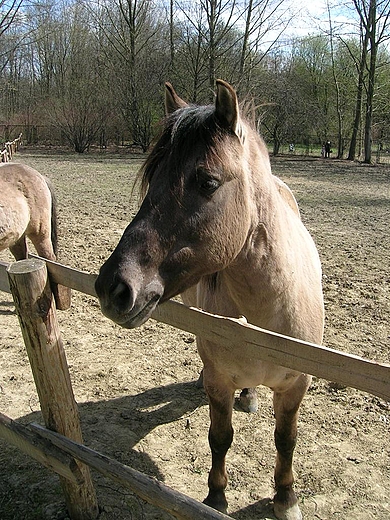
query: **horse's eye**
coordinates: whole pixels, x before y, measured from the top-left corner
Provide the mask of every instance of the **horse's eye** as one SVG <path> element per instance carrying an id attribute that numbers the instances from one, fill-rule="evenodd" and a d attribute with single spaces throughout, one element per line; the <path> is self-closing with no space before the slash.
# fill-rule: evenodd
<path id="1" fill-rule="evenodd" d="M 207 196 L 210 196 L 219 188 L 220 184 L 218 180 L 214 178 L 209 178 L 202 181 L 201 181 L 200 185 L 200 189 L 203 194 Z"/>

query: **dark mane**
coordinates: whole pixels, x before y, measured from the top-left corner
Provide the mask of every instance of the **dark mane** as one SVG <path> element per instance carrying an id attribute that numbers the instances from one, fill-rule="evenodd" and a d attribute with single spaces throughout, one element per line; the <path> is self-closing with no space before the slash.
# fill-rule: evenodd
<path id="1" fill-rule="evenodd" d="M 141 189 L 142 194 L 144 195 L 151 180 L 158 168 L 163 169 L 171 174 L 171 183 L 178 181 L 185 160 L 193 150 L 195 145 L 207 151 L 215 151 L 216 145 L 224 132 L 218 125 L 214 116 L 215 109 L 214 105 L 202 106 L 194 106 L 192 105 L 175 111 L 164 120 L 164 127 L 162 132 L 151 152 L 140 171 Z"/>

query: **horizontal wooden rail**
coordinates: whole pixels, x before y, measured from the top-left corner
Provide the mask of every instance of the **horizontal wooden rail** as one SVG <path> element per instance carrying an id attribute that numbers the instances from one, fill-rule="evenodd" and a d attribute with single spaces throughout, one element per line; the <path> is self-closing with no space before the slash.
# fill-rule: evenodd
<path id="1" fill-rule="evenodd" d="M 40 435 L 24 426 L 14 421 L 0 412 L 0 437 L 4 439 L 18 448 L 23 452 L 42 464 L 47 468 L 64 477 L 75 484 L 79 485 L 83 483 L 84 479 L 73 457 L 52 445 L 44 441 Z"/>
<path id="2" fill-rule="evenodd" d="M 176 518 L 183 520 L 196 520 L 200 518 L 210 520 L 226 520 L 231 518 L 169 487 L 157 480 L 129 467 L 66 437 L 37 424 L 33 423 L 26 427 L 0 413 L 0 437 L 17 447 L 52 471 L 79 485 L 83 483 L 84 479 L 75 460 L 76 459 L 125 487 L 138 495 L 148 502 L 168 512 Z"/>
<path id="3" fill-rule="evenodd" d="M 231 518 L 198 501 L 170 488 L 161 482 L 117 461 L 41 426 L 33 423 L 29 427 L 58 448 L 89 466 L 105 476 L 129 489 L 146 501 L 168 512 L 177 519 L 186 520 L 227 520 Z"/>
<path id="4" fill-rule="evenodd" d="M 270 362 L 289 368 L 350 386 L 390 401 L 390 365 L 375 362 L 360 357 L 265 330 L 247 323 L 242 320 L 211 314 L 196 308 L 190 308 L 178 302 L 171 300 L 157 307 L 152 317 L 157 320 L 194 334 L 204 337 L 228 349 L 241 348 L 245 356 Z M 83 272 L 46 260 L 47 268 L 54 282 L 62 284 L 92 296 L 96 296 L 94 285 L 96 275 Z"/>
<path id="5" fill-rule="evenodd" d="M 353 355 L 272 332 L 247 323 L 242 320 L 210 314 L 198 309 L 189 308 L 178 302 L 170 301 L 159 306 L 153 314 L 153 318 L 157 320 L 206 338 L 229 349 L 240 348 L 246 357 L 266 361 L 298 371 L 343 384 L 362 390 L 390 401 L 390 365 L 375 362 Z"/>

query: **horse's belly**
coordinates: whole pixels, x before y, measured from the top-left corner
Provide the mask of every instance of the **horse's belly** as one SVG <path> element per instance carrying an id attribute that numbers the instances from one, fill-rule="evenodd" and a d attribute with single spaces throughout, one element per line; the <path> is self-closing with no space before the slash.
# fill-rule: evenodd
<path id="1" fill-rule="evenodd" d="M 300 374 L 299 372 L 279 366 L 269 362 L 252 358 L 248 356 L 240 349 L 231 350 L 222 346 L 211 343 L 206 341 L 198 340 L 198 349 L 205 366 L 205 371 L 209 373 L 210 378 L 219 377 L 223 377 L 230 386 L 239 389 L 263 385 L 275 390 L 282 390 L 289 387 Z"/>

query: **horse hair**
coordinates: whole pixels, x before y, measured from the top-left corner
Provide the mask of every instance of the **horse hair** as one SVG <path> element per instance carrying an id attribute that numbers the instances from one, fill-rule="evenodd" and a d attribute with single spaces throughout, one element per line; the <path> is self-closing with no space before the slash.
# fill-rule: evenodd
<path id="1" fill-rule="evenodd" d="M 163 121 L 164 126 L 149 156 L 140 170 L 141 192 L 144 197 L 153 176 L 162 166 L 171 173 L 171 186 L 180 184 L 181 177 L 185 160 L 196 145 L 204 148 L 213 155 L 217 155 L 217 147 L 226 131 L 219 126 L 214 115 L 215 105 L 201 106 L 192 105 L 180 109 L 167 116 Z"/>

